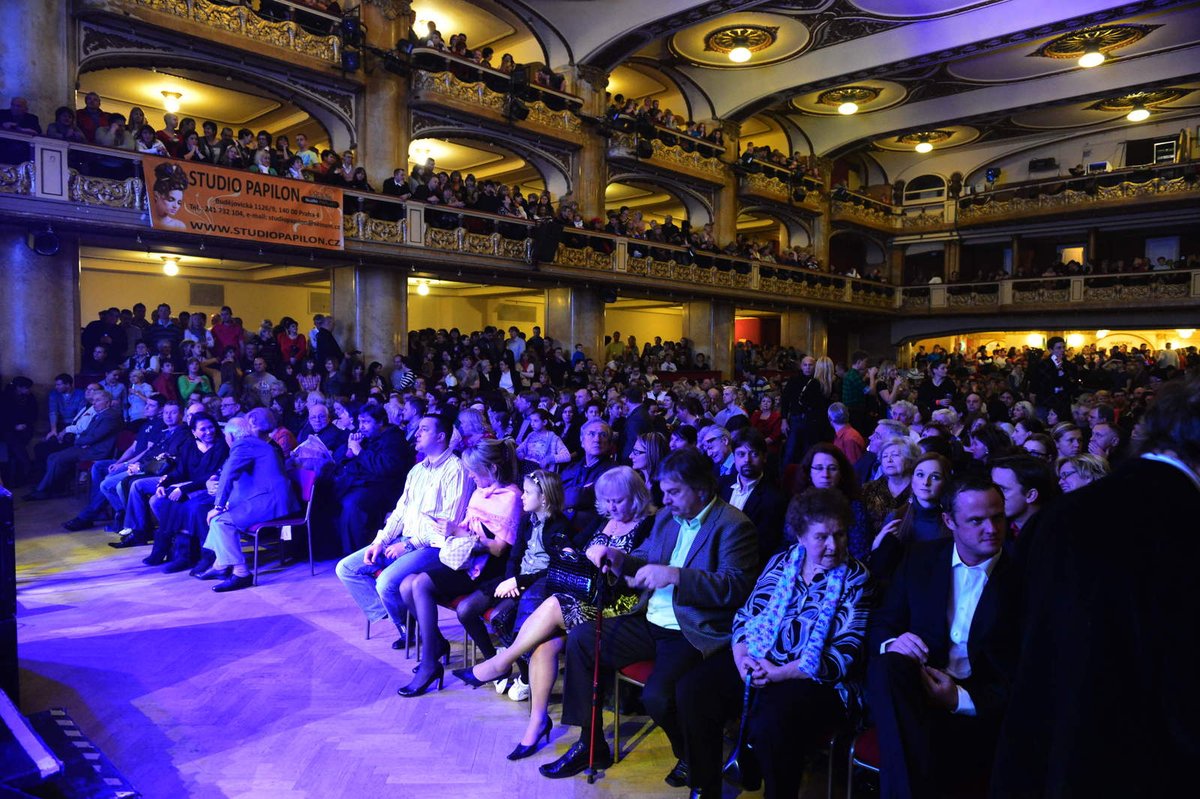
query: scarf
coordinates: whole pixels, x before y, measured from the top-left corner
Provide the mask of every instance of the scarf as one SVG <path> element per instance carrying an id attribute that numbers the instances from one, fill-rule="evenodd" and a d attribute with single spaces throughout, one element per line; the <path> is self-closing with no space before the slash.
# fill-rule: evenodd
<path id="1" fill-rule="evenodd" d="M 787 609 L 795 597 L 797 583 L 806 552 L 803 546 L 795 545 L 789 553 L 783 565 L 782 573 L 764 610 L 749 621 L 746 627 L 746 640 L 749 654 L 756 658 L 763 658 L 769 653 L 778 637 Z M 845 563 L 825 573 L 827 585 L 816 619 L 810 628 L 799 657 L 799 669 L 814 678 L 819 672 L 821 655 L 824 649 L 833 617 L 840 602 L 848 569 Z"/>

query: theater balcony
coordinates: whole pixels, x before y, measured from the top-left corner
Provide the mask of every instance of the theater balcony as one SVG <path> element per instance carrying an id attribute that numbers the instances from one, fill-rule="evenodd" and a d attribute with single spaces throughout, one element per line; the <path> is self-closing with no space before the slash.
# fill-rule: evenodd
<path id="1" fill-rule="evenodd" d="M 718 186 L 724 185 L 730 178 L 729 167 L 721 159 L 725 148 L 708 140 L 691 137 L 675 130 L 647 124 L 638 124 L 634 120 L 621 117 L 608 130 L 608 158 L 616 163 L 637 168 L 649 167 Z"/>
<path id="2" fill-rule="evenodd" d="M 853 191 L 841 187 L 833 189 L 829 208 L 831 221 L 894 235 L 910 233 L 943 231 L 953 227 L 946 219 L 943 208 L 940 204 L 911 207 L 898 206 L 882 201 L 867 194 Z"/>
<path id="3" fill-rule="evenodd" d="M 934 315 L 950 313 L 1001 314 L 1034 310 L 1093 311 L 1117 308 L 1150 310 L 1162 308 L 1200 306 L 1200 270 L 1170 270 L 1164 271 L 1006 280 L 995 282 L 961 283 L 903 288 L 900 307 L 905 315 L 922 314 Z"/>
<path id="4" fill-rule="evenodd" d="M 746 201 L 764 201 L 792 207 L 798 210 L 812 214 L 824 213 L 826 209 L 827 193 L 823 181 L 814 177 L 796 174 L 774 164 L 755 160 L 747 166 L 740 164 L 733 169 L 737 174 L 739 199 Z"/>
<path id="5" fill-rule="evenodd" d="M 435 49 L 418 47 L 412 49 L 409 59 L 411 74 L 409 105 L 420 108 L 442 108 L 479 117 L 488 121 L 509 123 L 531 134 L 551 137 L 575 144 L 579 143 L 582 125 L 578 114 L 583 101 L 578 96 L 530 81 L 527 64 L 517 73 L 509 74 L 480 66 L 472 61 Z"/>
<path id="6" fill-rule="evenodd" d="M 251 52 L 306 67 L 325 70 L 332 66 L 341 68 L 341 41 L 338 32 L 342 17 L 320 11 L 291 0 L 273 0 L 269 3 L 255 3 L 253 8 L 247 5 L 216 2 L 212 0 L 78 0 L 79 14 L 84 17 L 99 18 L 117 16 L 126 22 L 141 23 L 206 41 L 216 46 Z"/>
<path id="7" fill-rule="evenodd" d="M 1161 208 L 1195 205 L 1200 198 L 1200 184 L 1194 164 L 1168 163 L 1156 165 L 1137 166 L 1089 175 L 1084 174 L 1011 184 L 963 197 L 958 202 L 958 223 L 960 227 L 974 227 L 1033 219 L 1040 220 L 1074 215 L 1116 213 L 1135 206 L 1140 211 L 1150 206 Z"/>

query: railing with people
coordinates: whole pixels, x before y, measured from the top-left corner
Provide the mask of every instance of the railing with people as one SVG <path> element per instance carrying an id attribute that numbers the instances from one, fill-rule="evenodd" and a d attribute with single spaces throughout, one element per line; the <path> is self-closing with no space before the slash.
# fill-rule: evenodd
<path id="1" fill-rule="evenodd" d="M 1096 275 L 1048 276 L 963 283 L 939 284 L 903 287 L 900 306 L 903 310 L 940 312 L 949 308 L 977 311 L 1028 306 L 1091 305 L 1112 307 L 1116 303 L 1124 305 L 1156 305 L 1166 302 L 1192 302 L 1200 299 L 1200 268 Z"/>
<path id="2" fill-rule="evenodd" d="M 582 106 L 582 98 L 571 93 L 538 84 L 529 76 L 530 65 L 517 65 L 517 70 L 525 70 L 523 79 L 493 67 L 484 66 L 469 58 L 451 52 L 430 47 L 413 47 L 410 54 L 410 63 L 414 69 L 432 74 L 449 73 L 462 84 L 481 84 L 492 92 L 503 95 L 514 94 L 523 100 L 542 103 L 552 111 L 569 110 L 576 114 Z"/>

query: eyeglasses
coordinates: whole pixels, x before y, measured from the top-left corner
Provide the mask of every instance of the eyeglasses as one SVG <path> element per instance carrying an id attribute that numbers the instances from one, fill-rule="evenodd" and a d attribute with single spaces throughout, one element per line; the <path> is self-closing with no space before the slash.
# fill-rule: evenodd
<path id="1" fill-rule="evenodd" d="M 1060 482 L 1065 481 L 1078 474 L 1078 472 L 1074 470 L 1064 470 L 1059 474 L 1059 478 Z"/>
<path id="2" fill-rule="evenodd" d="M 809 470 L 816 472 L 835 473 L 839 471 L 839 465 L 828 465 L 824 466 L 812 465 Z"/>

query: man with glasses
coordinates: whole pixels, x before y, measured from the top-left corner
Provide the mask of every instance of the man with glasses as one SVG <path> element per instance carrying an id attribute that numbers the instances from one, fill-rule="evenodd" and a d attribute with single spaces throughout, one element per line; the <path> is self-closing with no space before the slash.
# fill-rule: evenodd
<path id="1" fill-rule="evenodd" d="M 584 457 L 570 464 L 561 474 L 564 494 L 564 513 L 577 531 L 589 530 L 598 517 L 595 507 L 594 485 L 599 476 L 616 465 L 610 453 L 611 429 L 606 422 L 596 419 L 585 422 L 579 434 Z"/>

